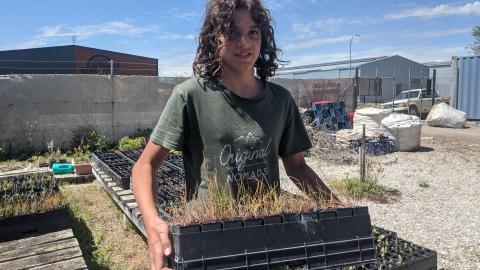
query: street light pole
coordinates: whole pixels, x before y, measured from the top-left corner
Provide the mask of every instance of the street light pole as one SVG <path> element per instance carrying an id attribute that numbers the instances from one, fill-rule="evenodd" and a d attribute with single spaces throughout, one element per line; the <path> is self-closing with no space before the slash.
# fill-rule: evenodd
<path id="1" fill-rule="evenodd" d="M 355 37 L 360 37 L 360 35 L 359 34 L 355 34 L 350 38 L 349 49 L 349 78 L 351 78 L 351 52 L 352 42 Z"/>

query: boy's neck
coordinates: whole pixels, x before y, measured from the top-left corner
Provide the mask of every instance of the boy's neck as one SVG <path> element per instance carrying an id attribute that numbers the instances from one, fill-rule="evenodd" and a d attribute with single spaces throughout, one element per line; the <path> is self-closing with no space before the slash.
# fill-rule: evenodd
<path id="1" fill-rule="evenodd" d="M 264 89 L 264 86 L 261 80 L 255 78 L 253 74 L 237 74 L 234 76 L 231 74 L 227 73 L 222 75 L 224 76 L 219 78 L 219 82 L 223 85 L 228 89 L 237 95 L 243 98 L 254 98 L 262 93 Z"/>

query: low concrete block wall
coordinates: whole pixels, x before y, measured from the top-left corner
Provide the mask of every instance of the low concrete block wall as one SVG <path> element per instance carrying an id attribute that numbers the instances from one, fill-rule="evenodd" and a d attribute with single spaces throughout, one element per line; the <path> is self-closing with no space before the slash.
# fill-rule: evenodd
<path id="1" fill-rule="evenodd" d="M 68 148 L 75 132 L 86 129 L 90 130 L 95 129 L 104 135 L 111 141 L 117 140 L 126 135 L 133 135 L 136 131 L 154 127 L 175 85 L 181 82 L 185 78 L 165 78 L 142 76 L 125 76 L 75 75 L 6 75 L 0 77 L 0 145 L 6 152 L 17 153 L 29 144 L 38 150 L 45 150 L 47 142 L 53 140 L 56 147 Z"/>

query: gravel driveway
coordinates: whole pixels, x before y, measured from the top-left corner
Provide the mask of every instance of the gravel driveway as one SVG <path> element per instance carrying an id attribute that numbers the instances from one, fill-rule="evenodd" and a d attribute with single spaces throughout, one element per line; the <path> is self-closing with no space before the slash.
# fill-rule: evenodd
<path id="1" fill-rule="evenodd" d="M 368 205 L 373 224 L 397 232 L 400 237 L 437 251 L 439 268 L 452 269 L 480 269 L 480 202 L 478 198 L 480 191 L 480 124 L 469 124 L 469 128 L 460 130 L 428 127 L 424 125 L 422 132 L 421 149 L 416 152 L 398 152 L 382 156 L 370 158 L 375 162 L 380 163 L 384 170 L 378 177 L 379 183 L 397 189 L 402 193 L 401 198 L 394 202 L 386 204 L 375 202 L 359 202 L 360 205 Z M 346 173 L 358 175 L 357 166 L 342 166 L 307 158 L 309 165 L 324 179 L 342 179 Z M 282 182 L 282 187 L 288 190 L 294 190 L 293 184 L 288 180 L 283 171 Z M 419 182 L 427 182 L 429 187 L 420 187 Z"/>

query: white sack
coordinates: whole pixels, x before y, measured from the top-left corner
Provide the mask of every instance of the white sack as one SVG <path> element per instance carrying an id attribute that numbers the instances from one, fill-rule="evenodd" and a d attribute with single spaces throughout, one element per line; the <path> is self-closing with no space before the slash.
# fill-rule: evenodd
<path id="1" fill-rule="evenodd" d="M 377 137 L 380 135 L 389 136 L 388 131 L 381 127 L 381 121 L 390 114 L 391 114 L 391 110 L 387 110 L 369 107 L 366 108 L 360 109 L 355 111 L 353 122 L 353 129 L 358 132 L 362 133 L 362 125 L 365 124 L 366 132 L 366 137 Z"/>
<path id="2" fill-rule="evenodd" d="M 397 146 L 399 151 L 412 151 L 417 150 L 420 146 L 421 132 L 421 128 L 422 124 L 419 117 L 411 115 L 401 114 L 391 114 L 382 120 L 382 126 L 392 135 Z"/>
<path id="3" fill-rule="evenodd" d="M 343 129 L 341 130 L 340 130 L 335 133 L 336 139 L 336 143 L 338 143 L 349 144 L 351 140 L 356 140 L 361 138 L 362 134 L 361 132 L 351 129 Z"/>
<path id="4" fill-rule="evenodd" d="M 434 105 L 427 117 L 426 121 L 429 126 L 439 127 L 460 128 L 464 128 L 466 125 L 466 113 L 459 110 L 457 110 L 445 103 L 440 103 L 435 105 Z"/>

